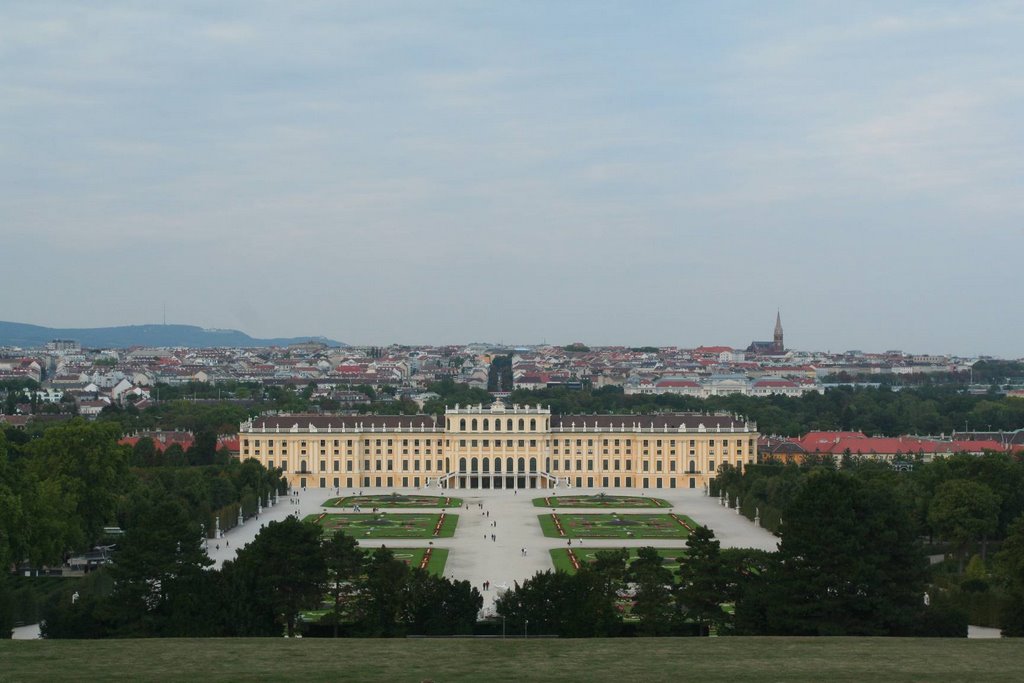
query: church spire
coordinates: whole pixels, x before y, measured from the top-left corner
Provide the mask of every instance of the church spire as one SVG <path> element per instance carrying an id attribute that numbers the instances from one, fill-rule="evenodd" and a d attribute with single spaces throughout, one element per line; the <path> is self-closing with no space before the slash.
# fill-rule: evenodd
<path id="1" fill-rule="evenodd" d="M 774 332 L 773 349 L 776 353 L 780 353 L 784 352 L 783 330 L 781 322 L 781 318 L 780 311 L 777 311 L 777 318 Z"/>

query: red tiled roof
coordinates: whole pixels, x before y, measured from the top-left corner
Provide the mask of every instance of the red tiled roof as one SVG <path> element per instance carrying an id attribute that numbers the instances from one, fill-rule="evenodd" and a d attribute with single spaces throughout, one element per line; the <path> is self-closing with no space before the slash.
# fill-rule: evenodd
<path id="1" fill-rule="evenodd" d="M 698 388 L 701 386 L 698 382 L 690 380 L 660 380 L 655 385 L 656 387 L 675 388 Z"/>
<path id="2" fill-rule="evenodd" d="M 793 441 L 806 451 L 839 455 L 847 451 L 851 453 L 889 455 L 905 453 L 938 453 L 951 454 L 959 452 L 980 453 L 986 451 L 1006 452 L 1006 448 L 997 441 L 944 441 L 907 436 L 893 437 L 869 437 L 860 432 L 810 432 L 802 438 Z"/>

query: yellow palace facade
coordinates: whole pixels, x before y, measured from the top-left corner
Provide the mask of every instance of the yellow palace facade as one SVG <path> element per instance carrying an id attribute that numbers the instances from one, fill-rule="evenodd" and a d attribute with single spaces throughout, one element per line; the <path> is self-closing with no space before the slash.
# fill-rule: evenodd
<path id="1" fill-rule="evenodd" d="M 293 487 L 377 489 L 433 487 L 463 489 L 503 489 L 569 487 L 647 489 L 703 488 L 723 463 L 740 468 L 756 461 L 757 425 L 735 415 L 678 413 L 647 415 L 552 415 L 549 409 L 538 406 L 507 406 L 499 401 L 490 406 L 457 406 L 447 409 L 444 416 L 332 415 L 267 415 L 240 424 L 239 453 L 242 459 L 254 458 L 269 468 L 279 468 Z"/>

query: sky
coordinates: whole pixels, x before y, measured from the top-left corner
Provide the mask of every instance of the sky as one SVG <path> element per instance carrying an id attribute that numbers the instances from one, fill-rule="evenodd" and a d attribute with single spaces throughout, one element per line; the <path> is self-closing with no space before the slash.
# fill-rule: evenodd
<path id="1" fill-rule="evenodd" d="M 1021 261 L 1024 227 L 1024 2 L 1005 2 L 519 2 L 59 2 L 0 2 L 0 319 L 59 327 L 141 324 L 166 322 L 239 329 L 258 337 L 321 335 L 354 344 L 557 343 L 742 347 L 770 337 L 780 310 L 789 348 L 827 351 L 900 349 L 911 352 L 1024 357 Z"/>

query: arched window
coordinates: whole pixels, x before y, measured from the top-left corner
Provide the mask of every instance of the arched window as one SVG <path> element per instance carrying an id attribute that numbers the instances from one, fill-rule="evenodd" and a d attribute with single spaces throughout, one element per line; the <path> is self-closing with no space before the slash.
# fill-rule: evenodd
<path id="1" fill-rule="evenodd" d="M 512 457 L 507 457 L 506 462 L 506 472 L 511 474 L 514 470 L 514 461 Z"/>
<path id="2" fill-rule="evenodd" d="M 444 461 L 445 471 L 446 472 L 450 472 L 450 459 L 446 457 Z"/>
<path id="3" fill-rule="evenodd" d="M 691 473 L 695 472 L 695 461 L 690 459 L 689 464 L 689 472 Z"/>
<path id="4" fill-rule="evenodd" d="M 550 458 L 546 456 L 545 461 L 545 469 L 546 471 L 550 471 Z"/>
<path id="5" fill-rule="evenodd" d="M 518 469 L 517 471 L 521 473 L 525 471 L 525 458 L 521 457 L 519 457 L 517 465 L 518 465 Z"/>
<path id="6" fill-rule="evenodd" d="M 511 418 L 507 419 L 507 431 L 512 431 L 513 429 L 513 421 Z"/>
<path id="7" fill-rule="evenodd" d="M 495 473 L 501 473 L 502 469 L 502 462 L 500 456 L 499 458 L 495 458 L 494 463 L 494 469 Z"/>
<path id="8" fill-rule="evenodd" d="M 525 430 L 525 420 L 521 417 L 518 422 L 518 427 L 520 431 Z"/>
<path id="9" fill-rule="evenodd" d="M 482 458 L 482 472 L 485 473 L 490 473 L 489 458 L 484 457 L 486 458 Z"/>
<path id="10" fill-rule="evenodd" d="M 489 419 L 484 417 L 483 422 L 483 431 L 489 431 Z"/>
<path id="11" fill-rule="evenodd" d="M 466 422 L 465 418 L 461 418 L 463 419 L 460 419 L 460 430 L 465 432 L 466 428 Z"/>
<path id="12" fill-rule="evenodd" d="M 478 459 L 474 457 L 471 461 L 471 473 L 475 473 L 479 471 Z"/>
<path id="13" fill-rule="evenodd" d="M 461 457 L 459 463 L 459 471 L 464 473 L 467 469 L 467 462 L 465 457 Z"/>
<path id="14" fill-rule="evenodd" d="M 472 431 L 477 431 L 478 429 L 478 422 L 476 418 L 473 418 L 471 422 L 471 427 Z"/>
<path id="15" fill-rule="evenodd" d="M 530 460 L 530 472 L 536 472 L 537 470 L 537 461 L 535 457 L 531 457 Z"/>
<path id="16" fill-rule="evenodd" d="M 450 418 L 446 418 L 446 429 L 447 431 L 451 431 L 451 427 Z"/>
<path id="17" fill-rule="evenodd" d="M 307 464 L 305 460 L 304 459 L 301 463 L 300 473 L 307 473 Z"/>
<path id="18" fill-rule="evenodd" d="M 496 418 L 494 426 L 496 432 L 497 431 L 501 431 L 501 420 Z"/>
<path id="19" fill-rule="evenodd" d="M 532 418 L 531 417 L 530 424 L 530 430 L 532 431 L 536 431 L 536 419 Z"/>

